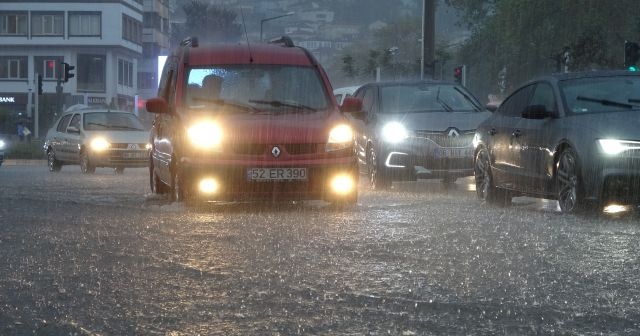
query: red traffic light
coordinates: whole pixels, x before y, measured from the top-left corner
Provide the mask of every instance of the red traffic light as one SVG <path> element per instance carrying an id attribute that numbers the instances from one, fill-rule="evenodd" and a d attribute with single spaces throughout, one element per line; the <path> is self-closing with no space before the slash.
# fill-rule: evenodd
<path id="1" fill-rule="evenodd" d="M 50 69 L 54 69 L 55 67 L 55 61 L 51 60 L 49 60 L 45 63 L 47 63 L 47 67 Z"/>

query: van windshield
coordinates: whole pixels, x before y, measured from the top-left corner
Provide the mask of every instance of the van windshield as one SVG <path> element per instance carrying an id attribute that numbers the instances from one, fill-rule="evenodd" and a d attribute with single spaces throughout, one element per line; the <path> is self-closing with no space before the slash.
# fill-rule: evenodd
<path id="1" fill-rule="evenodd" d="M 292 113 L 299 112 L 310 112 L 326 109 L 329 105 L 328 95 L 318 74 L 313 67 L 282 65 L 225 65 L 221 66 L 200 67 L 189 69 L 186 86 L 185 103 L 190 109 L 217 108 L 224 106 L 229 106 L 248 111 L 266 111 L 270 112 L 283 111 Z"/>

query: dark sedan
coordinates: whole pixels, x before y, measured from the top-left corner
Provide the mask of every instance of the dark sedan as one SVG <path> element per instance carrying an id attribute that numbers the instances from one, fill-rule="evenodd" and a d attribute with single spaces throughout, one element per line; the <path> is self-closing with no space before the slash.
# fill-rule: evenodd
<path id="1" fill-rule="evenodd" d="M 536 79 L 514 91 L 501 105 L 493 116 L 480 125 L 474 138 L 476 190 L 479 198 L 488 202 L 506 204 L 511 203 L 511 196 L 524 195 L 557 199 L 562 212 L 572 212 L 592 206 L 600 207 L 609 202 L 640 203 L 640 74 L 626 71 L 561 74 Z"/>
<path id="2" fill-rule="evenodd" d="M 375 189 L 388 189 L 395 180 L 441 179 L 446 183 L 453 183 L 458 177 L 473 176 L 473 153 L 472 140 L 477 126 L 491 115 L 464 87 L 452 83 L 433 81 L 397 81 L 372 83 L 362 86 L 355 94 L 355 98 L 347 98 L 343 106 L 348 113 L 357 132 L 356 140 L 360 161 L 370 177 L 371 187 Z"/>

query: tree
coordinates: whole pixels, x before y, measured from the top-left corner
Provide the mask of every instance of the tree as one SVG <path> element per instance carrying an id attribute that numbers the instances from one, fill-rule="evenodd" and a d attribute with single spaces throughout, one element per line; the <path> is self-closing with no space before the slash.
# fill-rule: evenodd
<path id="1" fill-rule="evenodd" d="M 187 37 L 196 36 L 201 43 L 209 43 L 232 42 L 238 41 L 242 35 L 242 26 L 235 22 L 237 18 L 237 13 L 224 7 L 203 2 L 200 0 L 191 0 L 182 6 L 186 19 L 185 23 L 173 27 L 171 39 L 174 46 Z"/>
<path id="2" fill-rule="evenodd" d="M 630 40 L 637 39 L 639 35 L 637 16 L 630 13 L 640 13 L 640 0 L 621 0 L 613 1 L 591 0 L 559 1 L 555 0 L 444 0 L 463 12 L 461 24 L 465 24 L 472 30 L 472 36 L 462 47 L 457 56 L 459 62 L 471 66 L 468 75 L 473 89 L 484 94 L 497 91 L 498 74 L 504 66 L 508 69 L 508 87 L 513 87 L 535 76 L 556 71 L 559 54 L 568 48 L 570 56 L 569 70 L 573 71 L 593 69 L 621 68 L 623 63 L 623 44 L 625 39 Z"/>

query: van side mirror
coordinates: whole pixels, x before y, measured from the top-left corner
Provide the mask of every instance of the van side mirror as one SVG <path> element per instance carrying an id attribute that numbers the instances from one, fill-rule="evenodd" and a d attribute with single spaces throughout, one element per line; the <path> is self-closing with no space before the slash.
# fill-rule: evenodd
<path id="1" fill-rule="evenodd" d="M 162 114 L 170 113 L 169 112 L 169 110 L 168 105 L 165 99 L 161 97 L 155 97 L 157 98 L 152 98 L 146 101 L 145 106 L 147 111 L 151 113 Z"/>

